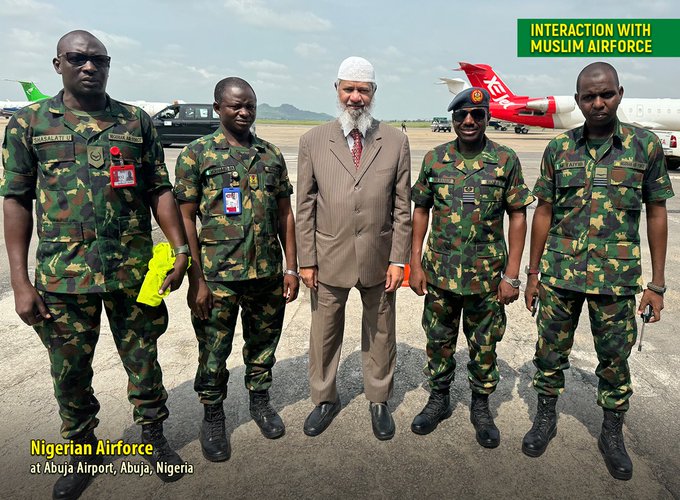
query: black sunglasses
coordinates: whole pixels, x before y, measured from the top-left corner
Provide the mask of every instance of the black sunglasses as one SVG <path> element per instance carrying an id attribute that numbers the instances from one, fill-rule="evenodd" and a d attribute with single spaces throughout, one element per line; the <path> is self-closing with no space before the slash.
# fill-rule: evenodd
<path id="1" fill-rule="evenodd" d="M 90 60 L 96 67 L 109 67 L 111 59 L 110 56 L 104 55 L 90 55 L 78 52 L 66 52 L 57 56 L 59 57 L 64 57 L 68 62 L 70 64 L 76 67 L 84 66 Z"/>
<path id="2" fill-rule="evenodd" d="M 486 119 L 486 110 L 484 109 L 476 108 L 471 110 L 459 109 L 453 112 L 453 120 L 459 122 L 463 122 L 466 118 L 469 113 L 475 121 L 479 122 Z"/>

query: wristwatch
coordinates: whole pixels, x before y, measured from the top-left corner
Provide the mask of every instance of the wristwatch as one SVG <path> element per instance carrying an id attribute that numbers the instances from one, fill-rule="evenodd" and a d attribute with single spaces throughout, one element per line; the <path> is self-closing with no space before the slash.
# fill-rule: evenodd
<path id="1" fill-rule="evenodd" d="M 178 247 L 174 248 L 174 254 L 176 255 L 183 254 L 190 255 L 190 249 L 188 244 L 185 244 Z"/>
<path id="2" fill-rule="evenodd" d="M 525 268 L 525 272 L 527 275 L 528 276 L 533 274 L 537 275 L 541 273 L 540 272 L 538 268 L 532 270 L 528 264 Z"/>
<path id="3" fill-rule="evenodd" d="M 300 276 L 297 271 L 296 271 L 292 269 L 286 269 L 284 272 L 285 275 L 290 275 L 294 276 L 298 279 L 300 279 Z"/>
<path id="4" fill-rule="evenodd" d="M 509 284 L 514 288 L 516 289 L 520 287 L 521 283 L 521 281 L 518 277 L 514 279 L 510 278 L 506 275 L 502 276 L 503 281 L 507 282 Z"/>
<path id="5" fill-rule="evenodd" d="M 647 283 L 647 289 L 648 289 L 658 294 L 662 295 L 666 292 L 667 288 L 665 285 L 661 286 L 655 284 L 651 282 Z"/>

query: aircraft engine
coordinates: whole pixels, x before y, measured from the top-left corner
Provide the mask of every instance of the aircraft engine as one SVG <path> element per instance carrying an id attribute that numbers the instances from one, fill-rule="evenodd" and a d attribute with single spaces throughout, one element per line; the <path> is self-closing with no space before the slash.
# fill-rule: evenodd
<path id="1" fill-rule="evenodd" d="M 568 96 L 557 96 L 555 97 L 551 96 L 546 98 L 534 99 L 529 99 L 526 104 L 527 108 L 532 109 L 546 113 L 568 113 L 574 110 L 576 106 L 576 104 L 573 98 Z"/>

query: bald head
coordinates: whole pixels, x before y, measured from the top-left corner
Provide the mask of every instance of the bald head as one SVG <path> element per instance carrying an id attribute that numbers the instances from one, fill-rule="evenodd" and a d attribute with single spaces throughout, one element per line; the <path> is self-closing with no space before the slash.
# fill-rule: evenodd
<path id="1" fill-rule="evenodd" d="M 57 43 L 57 56 L 65 52 L 72 51 L 74 45 L 78 44 L 78 42 L 84 42 L 98 50 L 98 53 L 107 54 L 106 48 L 100 40 L 86 30 L 74 30 L 62 36 Z"/>
<path id="2" fill-rule="evenodd" d="M 577 78 L 576 87 L 576 92 L 579 94 L 581 82 L 584 77 L 597 78 L 604 76 L 612 76 L 615 87 L 620 87 L 617 71 L 611 64 L 604 62 L 596 62 L 588 65 L 582 69 Z"/>

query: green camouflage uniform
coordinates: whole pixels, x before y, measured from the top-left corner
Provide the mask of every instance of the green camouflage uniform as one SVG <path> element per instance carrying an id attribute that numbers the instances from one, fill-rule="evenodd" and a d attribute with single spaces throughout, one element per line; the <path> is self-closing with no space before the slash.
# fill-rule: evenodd
<path id="1" fill-rule="evenodd" d="M 429 379 L 430 389 L 447 391 L 454 378 L 456 345 L 461 312 L 464 311 L 463 326 L 469 348 L 468 378 L 473 391 L 482 394 L 492 394 L 499 380 L 495 349 L 505 330 L 506 319 L 503 305 L 497 301 L 496 294 L 507 259 L 503 225 L 505 210 L 518 210 L 530 204 L 534 199 L 524 181 L 519 160 L 513 151 L 488 139 L 479 159 L 467 169 L 455 141 L 440 145 L 426 154 L 419 177 L 412 190 L 412 199 L 416 206 L 432 210 L 432 220 L 428 243 L 422 262 L 428 284 L 422 323 L 427 336 L 428 362 L 424 370 Z"/>
<path id="2" fill-rule="evenodd" d="M 134 405 L 134 421 L 141 424 L 167 419 L 166 394 L 156 356 L 156 340 L 167 328 L 166 307 L 150 308 L 136 303 L 135 298 L 143 280 L 152 251 L 150 196 L 160 190 L 170 188 L 162 149 L 148 115 L 138 108 L 108 98 L 107 110 L 92 114 L 74 112 L 65 107 L 62 92 L 53 98 L 29 106 L 14 114 L 7 125 L 3 147 L 4 178 L 0 181 L 0 196 L 36 199 L 36 221 L 39 240 L 34 281 L 53 317 L 34 326 L 49 353 L 55 390 L 63 423 L 62 436 L 68 439 L 96 426 L 99 405 L 93 394 L 91 361 L 99 333 L 102 302 L 109 318 L 111 329 L 124 365 L 129 375 L 128 397 Z M 111 156 L 108 149 L 118 145 L 125 164 L 135 165 L 137 187 L 113 188 L 110 181 Z"/>
<path id="3" fill-rule="evenodd" d="M 243 355 L 246 366 L 245 383 L 249 390 L 261 391 L 270 388 L 272 378 L 271 371 L 275 361 L 274 353 L 280 337 L 284 315 L 282 254 L 278 236 L 279 221 L 278 199 L 291 196 L 292 190 L 283 156 L 275 145 L 251 135 L 252 145 L 246 153 L 230 146 L 221 129 L 191 143 L 183 149 L 177 160 L 175 193 L 178 200 L 197 203 L 201 225 L 199 241 L 204 276 L 214 298 L 210 319 L 200 320 L 192 314 L 192 321 L 199 344 L 199 363 L 194 386 L 202 403 L 210 404 L 222 402 L 226 396 L 229 373 L 225 365 L 231 350 L 239 304 L 242 309 L 242 320 L 245 344 Z M 240 187 L 243 212 L 239 215 L 225 215 L 222 189 L 226 187 Z"/>
<path id="4" fill-rule="evenodd" d="M 536 197 L 552 204 L 552 220 L 540 266 L 541 275 L 539 295 L 541 306 L 537 321 L 539 335 L 534 361 L 537 371 L 533 385 L 540 394 L 556 396 L 564 391 L 564 370 L 570 367 L 568 358 L 583 302 L 587 299 L 592 332 L 599 363 L 596 372 L 599 379 L 598 404 L 607 409 L 626 411 L 632 391 L 627 359 L 637 336 L 635 294 L 641 291 L 641 275 L 639 223 L 643 203 L 666 200 L 674 195 L 666 169 L 662 148 L 656 136 L 647 130 L 617 122 L 614 135 L 598 148 L 589 148 L 582 126 L 555 137 L 546 148 L 534 192 Z"/>

